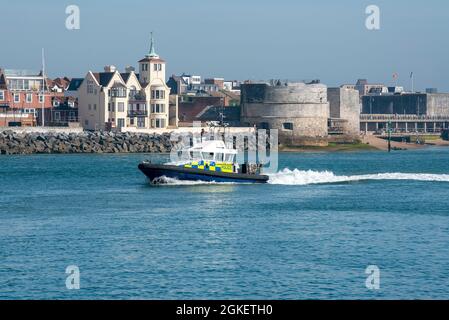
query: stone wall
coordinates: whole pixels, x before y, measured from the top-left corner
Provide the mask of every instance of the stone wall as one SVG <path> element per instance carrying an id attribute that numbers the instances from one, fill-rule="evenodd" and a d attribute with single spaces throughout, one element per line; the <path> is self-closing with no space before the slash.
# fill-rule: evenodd
<path id="1" fill-rule="evenodd" d="M 346 120 L 343 129 L 343 134 L 350 135 L 360 135 L 360 102 L 359 93 L 357 90 L 345 88 L 328 88 L 328 99 L 330 107 L 330 117 L 339 119 Z"/>
<path id="2" fill-rule="evenodd" d="M 123 133 L 101 132 L 62 133 L 52 132 L 43 133 L 35 132 L 15 132 L 11 130 L 0 132 L 0 154 L 21 154 L 72 153 L 160 153 L 169 152 L 172 146 L 169 133 L 157 134 L 145 134 Z"/>
<path id="3" fill-rule="evenodd" d="M 268 129 L 277 129 L 279 132 L 279 140 L 282 144 L 293 145 L 321 145 L 326 144 L 328 131 L 329 105 L 327 101 L 327 86 L 320 84 L 290 83 L 280 83 L 276 85 L 272 85 L 264 83 L 257 83 L 253 84 L 243 84 L 241 87 L 241 120 L 242 124 L 251 126 L 255 125 L 261 128 Z"/>
<path id="4" fill-rule="evenodd" d="M 448 117 L 449 115 L 449 94 L 443 93 L 439 93 L 441 94 L 427 94 L 427 115 L 429 116 L 433 116 Z"/>

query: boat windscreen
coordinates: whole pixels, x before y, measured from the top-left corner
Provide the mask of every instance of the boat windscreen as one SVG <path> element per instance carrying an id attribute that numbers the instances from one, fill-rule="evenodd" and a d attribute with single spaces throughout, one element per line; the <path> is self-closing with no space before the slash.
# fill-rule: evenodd
<path id="1" fill-rule="evenodd" d="M 202 152 L 203 159 L 206 160 L 214 160 L 214 153 L 212 152 L 213 153 L 206 152 Z"/>

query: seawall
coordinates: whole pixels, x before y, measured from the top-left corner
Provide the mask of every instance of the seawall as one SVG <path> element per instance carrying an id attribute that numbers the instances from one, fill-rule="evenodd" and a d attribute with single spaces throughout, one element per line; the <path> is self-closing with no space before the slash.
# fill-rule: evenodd
<path id="1" fill-rule="evenodd" d="M 128 133 L 96 132 L 26 132 L 28 131 L 19 132 L 10 130 L 0 132 L 0 154 L 42 154 L 57 153 L 61 154 L 74 153 L 162 153 L 171 151 L 170 133 L 156 134 Z"/>

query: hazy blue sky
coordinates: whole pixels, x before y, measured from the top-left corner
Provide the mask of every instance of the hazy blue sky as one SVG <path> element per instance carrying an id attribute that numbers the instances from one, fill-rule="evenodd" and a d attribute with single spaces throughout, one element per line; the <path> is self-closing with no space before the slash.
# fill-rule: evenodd
<path id="1" fill-rule="evenodd" d="M 1 3 L 0 28 L 3 34 L 0 53 L 0 66 L 4 68 L 40 69 L 41 48 L 45 46 L 48 72 L 52 76 L 84 76 L 88 70 L 101 70 L 105 64 L 114 64 L 121 70 L 127 65 L 136 65 L 149 49 L 149 33 L 154 30 L 157 51 L 167 62 L 168 74 L 184 72 L 230 79 L 319 79 L 331 86 L 353 82 L 358 78 L 367 78 L 372 82 L 392 83 L 392 73 L 398 72 L 400 84 L 410 87 L 409 73 L 414 70 L 416 88 L 437 87 L 442 91 L 449 91 L 449 2 L 445 0 L 414 1 L 410 0 L 367 1 L 361 0 L 322 0 L 318 1 L 278 0 L 274 1 L 238 0 L 219 1 L 191 0 L 152 1 L 148 0 L 75 0 L 71 1 L 51 0 L 29 1 L 15 0 Z M 381 28 L 378 32 L 365 29 L 365 8 L 372 3 L 381 8 Z M 71 4 L 79 5 L 81 12 L 81 30 L 70 31 L 65 28 L 65 7 Z"/>

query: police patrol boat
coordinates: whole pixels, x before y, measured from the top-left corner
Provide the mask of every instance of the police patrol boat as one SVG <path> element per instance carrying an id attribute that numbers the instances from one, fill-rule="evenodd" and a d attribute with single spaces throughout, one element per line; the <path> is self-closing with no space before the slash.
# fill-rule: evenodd
<path id="1" fill-rule="evenodd" d="M 236 162 L 237 150 L 227 148 L 223 140 L 210 140 L 206 141 L 202 141 L 185 150 L 189 158 L 176 164 L 153 164 L 149 161 L 145 161 L 139 164 L 138 168 L 154 183 L 163 181 L 163 177 L 181 180 L 216 182 L 253 183 L 266 183 L 270 178 L 266 175 L 261 174 L 261 165 L 256 163 L 245 163 L 240 165 Z"/>

